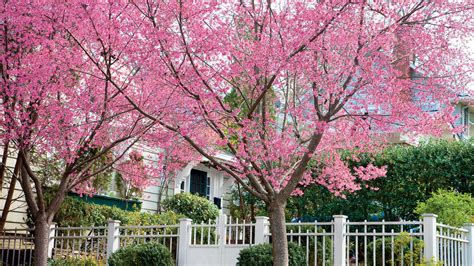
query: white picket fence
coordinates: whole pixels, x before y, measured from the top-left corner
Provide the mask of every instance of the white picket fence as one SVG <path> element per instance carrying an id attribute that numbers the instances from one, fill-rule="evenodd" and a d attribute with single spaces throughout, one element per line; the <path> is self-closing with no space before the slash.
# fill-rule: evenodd
<path id="1" fill-rule="evenodd" d="M 361 265 L 413 265 L 428 261 L 440 261 L 443 265 L 470 266 L 474 265 L 473 257 L 474 251 L 474 224 L 467 225 L 463 228 L 456 228 L 437 223 L 436 215 L 426 214 L 421 221 L 410 221 L 352 222 L 342 215 L 335 215 L 332 222 L 294 223 L 287 223 L 287 236 L 289 241 L 301 246 L 305 253 L 307 265 L 334 265 L 338 266 Z M 218 220 L 194 225 L 190 219 L 181 219 L 178 225 L 137 226 L 123 226 L 117 221 L 109 221 L 108 226 L 96 227 L 51 227 L 49 246 L 49 254 L 50 258 L 71 257 L 92 257 L 103 261 L 119 248 L 134 244 L 155 241 L 167 246 L 175 258 L 177 265 L 235 265 L 241 249 L 261 243 L 272 243 L 268 217 L 257 217 L 255 223 L 249 223 L 221 215 Z M 0 233 L 1 262 L 5 265 L 31 265 L 34 248 L 32 230 L 19 229 L 17 230 L 6 230 Z"/>

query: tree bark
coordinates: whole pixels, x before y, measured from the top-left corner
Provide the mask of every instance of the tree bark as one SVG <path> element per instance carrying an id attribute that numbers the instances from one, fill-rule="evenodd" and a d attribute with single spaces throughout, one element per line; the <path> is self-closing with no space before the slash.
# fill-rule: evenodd
<path id="1" fill-rule="evenodd" d="M 288 266 L 289 261 L 288 254 L 288 243 L 286 234 L 285 213 L 286 202 L 280 202 L 276 200 L 273 200 L 268 207 L 270 223 L 270 227 L 272 238 L 272 244 L 273 266 Z"/>
<path id="2" fill-rule="evenodd" d="M 243 221 L 247 221 L 247 218 L 245 209 L 245 205 L 239 183 L 237 183 L 237 187 L 239 199 L 239 206 L 241 218 Z"/>
<path id="3" fill-rule="evenodd" d="M 39 266 L 43 266 L 47 265 L 48 253 L 49 233 L 50 227 L 50 223 L 44 214 L 41 214 L 36 217 L 35 222 L 35 229 L 34 233 L 35 235 L 34 242 L 35 246 L 34 253 L 34 264 L 32 265 Z"/>

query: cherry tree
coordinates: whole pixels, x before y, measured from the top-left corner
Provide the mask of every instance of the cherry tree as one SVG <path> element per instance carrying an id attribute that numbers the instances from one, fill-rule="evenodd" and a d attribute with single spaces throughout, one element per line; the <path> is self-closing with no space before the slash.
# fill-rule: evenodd
<path id="1" fill-rule="evenodd" d="M 472 34 L 472 5 L 459 1 L 437 1 L 415 0 L 389 1 L 335 0 L 331 1 L 237 1 L 233 3 L 218 3 L 214 1 L 117 1 L 113 2 L 77 1 L 53 5 L 46 9 L 47 15 L 33 16 L 47 22 L 41 31 L 55 30 L 61 33 L 52 35 L 66 55 L 57 59 L 35 60 L 28 63 L 55 62 L 42 67 L 54 72 L 56 61 L 76 69 L 78 89 L 93 81 L 102 85 L 102 89 L 95 83 L 94 90 L 114 90 L 121 103 L 145 124 L 153 125 L 153 133 L 146 135 L 147 143 L 157 146 L 163 145 L 163 133 L 170 141 L 179 140 L 207 159 L 217 168 L 225 172 L 250 193 L 265 202 L 270 216 L 274 265 L 288 265 L 288 257 L 284 209 L 289 196 L 300 193 L 296 187 L 316 182 L 323 185 L 336 194 L 359 189 L 358 180 L 367 180 L 383 176 L 386 170 L 369 164 L 366 168 L 349 169 L 339 156 L 340 150 L 370 151 L 383 145 L 390 133 L 397 132 L 414 136 L 422 134 L 441 135 L 453 120 L 451 103 L 462 88 L 471 81 L 472 65 L 460 41 Z M 213 156 L 220 149 L 225 149 L 234 155 L 234 162 L 224 164 Z M 64 78 L 41 72 L 40 81 L 52 83 L 67 79 L 68 72 L 60 71 Z M 81 110 L 80 117 L 95 111 L 95 100 Z M 49 46 L 36 43 L 32 52 L 38 56 Z M 231 93 L 236 100 L 231 104 L 227 99 Z M 64 115 L 62 110 L 47 115 Z M 49 37 L 40 41 L 49 43 Z"/>
<path id="2" fill-rule="evenodd" d="M 52 6 L 41 2 L 33 3 L 18 1 L 2 1 L 2 11 L 0 19 L 2 30 L 0 70 L 2 75 L 0 92 L 1 98 L 0 140 L 17 154 L 13 182 L 19 181 L 35 226 L 35 265 L 46 265 L 49 234 L 49 228 L 68 191 L 74 190 L 84 193 L 90 193 L 94 188 L 90 186 L 97 175 L 110 168 L 153 126 L 154 122 L 147 119 L 128 104 L 124 96 L 105 79 L 91 74 L 96 67 L 82 56 L 82 52 L 64 29 L 60 27 L 61 15 L 67 11 L 67 6 Z M 49 166 L 35 163 L 38 156 L 46 157 L 48 161 L 54 162 L 58 169 L 57 176 L 44 176 L 39 173 Z M 46 200 L 44 188 L 45 184 L 54 184 L 58 186 L 50 202 Z M 115 155 L 104 162 L 102 158 L 113 151 Z M 104 58 L 113 59 L 104 54 Z"/>

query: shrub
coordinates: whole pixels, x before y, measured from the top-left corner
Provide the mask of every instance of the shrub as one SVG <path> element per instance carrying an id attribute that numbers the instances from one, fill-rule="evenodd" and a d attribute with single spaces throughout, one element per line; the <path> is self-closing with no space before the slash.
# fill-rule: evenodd
<path id="1" fill-rule="evenodd" d="M 206 222 L 210 220 L 214 220 L 218 217 L 219 213 L 219 209 L 212 203 L 206 199 L 202 197 L 188 193 L 181 193 L 173 196 L 163 201 L 163 206 L 165 210 L 172 211 L 176 213 L 181 214 L 191 219 L 196 223 Z"/>
<path id="2" fill-rule="evenodd" d="M 423 241 L 415 237 L 410 236 L 409 232 L 402 232 L 394 238 L 394 245 L 393 250 L 394 254 L 404 254 L 402 258 L 400 255 L 395 256 L 395 260 L 396 261 L 392 262 L 389 254 L 391 253 L 392 247 L 389 239 L 385 238 L 385 263 L 389 265 L 410 265 L 413 263 L 411 262 L 419 264 L 422 263 L 421 259 L 424 245 Z M 383 265 L 382 251 L 383 243 L 382 239 L 380 238 L 375 241 L 376 262 L 375 265 Z M 372 258 L 374 251 L 373 241 L 368 243 L 368 251 L 367 255 L 369 260 Z"/>
<path id="3" fill-rule="evenodd" d="M 183 216 L 171 211 L 168 211 L 158 214 L 143 212 L 126 212 L 126 221 L 123 222 L 123 224 L 132 225 L 141 225 L 145 226 L 152 225 L 171 225 L 178 224 L 179 219 Z"/>
<path id="4" fill-rule="evenodd" d="M 308 265 L 332 265 L 333 263 L 332 256 L 331 256 L 333 244 L 332 238 L 329 236 L 321 236 L 317 238 L 310 236 L 301 236 L 298 238 L 301 243 L 306 243 L 306 245 L 301 248 L 305 249 L 307 245 L 309 250 L 313 251 L 316 250 L 316 252 L 309 252 L 308 260 Z M 293 224 L 291 225 L 287 225 L 287 232 L 291 231 L 296 232 L 302 232 L 323 233 L 327 232 L 321 227 L 316 227 L 316 229 L 314 225 L 307 225 Z M 325 229 L 330 229 L 329 227 Z"/>
<path id="5" fill-rule="evenodd" d="M 242 249 L 239 254 L 238 261 L 237 265 L 242 266 L 273 266 L 272 247 L 270 244 L 260 244 L 248 248 Z M 290 242 L 288 243 L 289 259 L 289 265 L 292 266 L 306 265 L 305 253 L 301 247 L 294 243 Z"/>
<path id="6" fill-rule="evenodd" d="M 149 243 L 128 246 L 120 249 L 116 252 L 112 254 L 107 263 L 111 266 L 140 266 L 144 265 L 151 266 L 173 266 L 175 265 L 170 252 L 166 246 L 153 242 L 147 242 Z"/>
<path id="7" fill-rule="evenodd" d="M 68 257 L 64 258 L 57 258 L 50 261 L 49 260 L 48 266 L 104 266 L 106 262 L 96 260 L 95 258 L 88 257 L 84 258 L 78 257 Z"/>
<path id="8" fill-rule="evenodd" d="M 474 200 L 470 194 L 466 193 L 461 193 L 454 191 L 440 189 L 432 194 L 431 198 L 424 202 L 419 202 L 414 212 L 420 215 L 424 213 L 433 213 L 438 215 L 438 221 L 442 223 L 457 227 L 460 227 L 466 223 L 474 222 Z"/>

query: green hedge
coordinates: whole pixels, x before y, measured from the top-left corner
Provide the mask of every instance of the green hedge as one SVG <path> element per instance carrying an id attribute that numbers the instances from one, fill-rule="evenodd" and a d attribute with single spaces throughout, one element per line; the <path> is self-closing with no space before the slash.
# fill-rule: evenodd
<path id="1" fill-rule="evenodd" d="M 237 265 L 240 266 L 273 266 L 272 247 L 270 244 L 260 244 L 248 248 L 242 249 L 239 254 Z M 289 259 L 289 266 L 295 266 L 306 265 L 306 261 L 305 254 L 302 248 L 294 243 L 290 242 L 288 243 Z"/>
<path id="2" fill-rule="evenodd" d="M 148 243 L 128 246 L 120 249 L 111 256 L 108 260 L 108 265 L 112 266 L 174 266 L 175 265 L 170 252 L 166 246 L 152 242 Z"/>
<path id="3" fill-rule="evenodd" d="M 85 226 L 101 226 L 106 225 L 108 220 L 119 220 L 124 225 L 146 225 L 169 224 L 177 224 L 182 216 L 170 211 L 159 214 L 155 214 L 137 211 L 127 211 L 114 207 L 102 205 L 90 204 L 68 196 L 55 216 L 54 221 L 60 226 L 70 226 L 74 227 Z"/>

